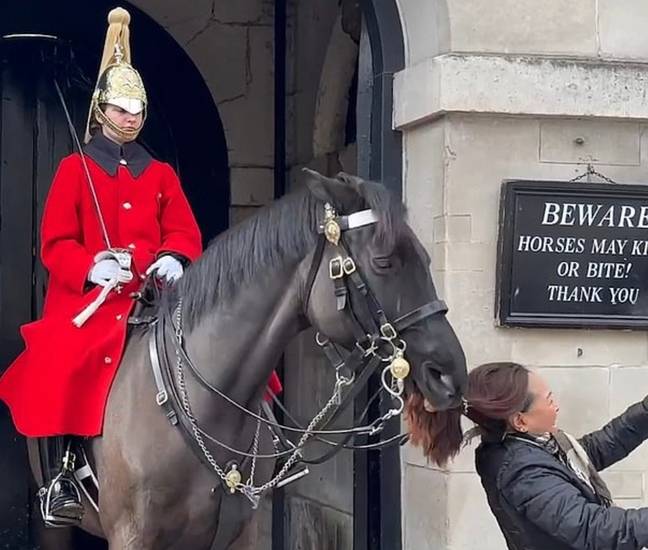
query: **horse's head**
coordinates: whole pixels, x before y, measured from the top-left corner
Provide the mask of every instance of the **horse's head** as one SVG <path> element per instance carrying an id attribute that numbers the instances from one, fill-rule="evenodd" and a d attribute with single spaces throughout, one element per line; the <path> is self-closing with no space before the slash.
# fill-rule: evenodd
<path id="1" fill-rule="evenodd" d="M 348 220 L 347 216 L 362 212 L 346 231 L 343 221 L 341 247 L 327 241 L 316 273 L 312 268 L 309 278 L 304 272 L 307 301 L 307 315 L 312 325 L 325 337 L 349 349 L 353 349 L 358 339 L 358 324 L 365 326 L 367 314 L 365 300 L 354 284 L 348 284 L 345 300 L 350 300 L 350 308 L 340 308 L 339 295 L 346 293 L 333 276 L 339 266 L 334 258 L 350 256 L 353 260 L 356 272 L 364 282 L 388 321 L 398 329 L 398 335 L 406 344 L 405 357 L 411 365 L 411 372 L 404 382 L 410 405 L 421 409 L 421 414 L 458 428 L 460 404 L 467 377 L 465 357 L 460 344 L 446 316 L 445 304 L 439 300 L 429 270 L 430 259 L 424 248 L 405 220 L 405 207 L 381 185 L 343 174 L 331 179 L 309 171 L 309 189 L 319 200 L 331 204 L 340 220 Z M 442 411 L 451 411 L 452 419 L 440 420 Z M 363 223 L 370 219 L 372 213 L 373 223 Z M 349 312 L 354 312 L 360 323 Z M 321 218 L 326 216 L 322 207 Z M 413 413 L 409 410 L 410 421 Z"/>

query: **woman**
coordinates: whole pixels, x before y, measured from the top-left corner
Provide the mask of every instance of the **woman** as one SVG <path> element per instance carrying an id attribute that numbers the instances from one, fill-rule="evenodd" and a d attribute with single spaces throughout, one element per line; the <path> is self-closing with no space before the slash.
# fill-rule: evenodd
<path id="1" fill-rule="evenodd" d="M 623 459 L 648 437 L 648 398 L 632 406 L 601 429 L 576 440 L 556 427 L 558 407 L 550 390 L 539 375 L 516 363 L 492 363 L 480 366 L 470 372 L 466 395 L 466 415 L 476 423 L 482 441 L 476 451 L 476 466 L 490 506 L 505 537 L 509 550 L 638 550 L 648 545 L 648 508 L 625 510 L 614 505 L 609 491 L 598 472 Z M 425 425 L 420 420 L 413 423 L 413 441 L 418 444 L 430 437 L 419 430 Z M 447 460 L 456 448 L 446 445 L 447 452 L 437 458 Z M 420 415 L 420 408 L 425 404 L 413 403 Z"/>

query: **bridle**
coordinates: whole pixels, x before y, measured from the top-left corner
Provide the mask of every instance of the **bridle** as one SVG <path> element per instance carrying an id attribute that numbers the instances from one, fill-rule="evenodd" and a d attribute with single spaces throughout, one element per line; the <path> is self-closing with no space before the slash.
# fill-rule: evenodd
<path id="1" fill-rule="evenodd" d="M 379 449 L 402 441 L 406 434 L 399 434 L 386 440 L 366 445 L 349 445 L 348 441 L 355 436 L 374 436 L 380 433 L 390 419 L 401 414 L 405 406 L 403 394 L 410 367 L 405 357 L 406 343 L 399 335 L 410 327 L 432 316 L 445 315 L 448 309 L 444 301 L 438 299 L 426 303 L 390 322 L 379 302 L 361 274 L 344 237 L 345 232 L 379 222 L 373 210 L 365 210 L 339 217 L 330 203 L 325 203 L 324 222 L 320 225 L 318 240 L 304 288 L 304 313 L 308 310 L 311 295 L 327 246 L 333 248 L 333 256 L 329 261 L 328 274 L 334 285 L 337 311 L 344 312 L 350 321 L 355 339 L 353 349 L 348 352 L 321 334 L 316 333 L 316 341 L 335 370 L 336 380 L 332 396 L 305 428 L 282 425 L 248 409 L 208 382 L 189 357 L 184 346 L 182 298 L 178 302 L 173 316 L 162 315 L 151 332 L 149 343 L 150 358 L 157 389 L 156 402 L 165 412 L 172 425 L 179 426 L 190 446 L 202 461 L 219 476 L 231 494 L 239 492 L 246 496 L 255 508 L 264 493 L 278 485 L 296 463 L 322 463 L 343 449 Z M 256 421 L 256 429 L 252 444 L 247 450 L 235 449 L 205 432 L 193 414 L 186 388 L 184 366 L 188 369 L 201 385 Z M 380 371 L 380 392 L 386 392 L 395 405 L 384 414 L 368 424 L 360 425 L 368 414 L 369 406 L 355 419 L 353 427 L 345 429 L 327 429 L 349 405 L 368 383 L 373 374 Z M 258 449 L 261 424 L 300 434 L 298 442 L 290 449 L 269 454 L 260 454 Z M 276 459 L 289 457 L 282 468 L 272 479 L 260 486 L 253 484 L 257 459 Z M 303 447 L 312 437 L 334 447 L 318 459 L 306 460 L 302 454 Z M 231 461 L 224 467 L 220 466 L 206 446 L 205 439 L 242 458 L 242 462 Z M 167 341 L 172 342 L 176 360 L 174 374 L 166 348 Z M 242 469 L 246 461 L 251 462 L 249 479 L 243 482 Z M 332 442 L 321 436 L 344 435 L 341 442 Z"/>

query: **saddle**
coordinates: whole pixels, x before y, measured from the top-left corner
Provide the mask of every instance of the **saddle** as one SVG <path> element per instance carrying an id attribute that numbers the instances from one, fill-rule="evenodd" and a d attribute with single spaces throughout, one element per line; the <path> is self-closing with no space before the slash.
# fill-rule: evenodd
<path id="1" fill-rule="evenodd" d="M 154 276 L 150 275 L 144 280 L 140 290 L 130 295 L 136 302 L 128 321 L 129 326 L 146 326 L 150 325 L 156 320 L 162 294 L 162 289 L 161 284 Z"/>

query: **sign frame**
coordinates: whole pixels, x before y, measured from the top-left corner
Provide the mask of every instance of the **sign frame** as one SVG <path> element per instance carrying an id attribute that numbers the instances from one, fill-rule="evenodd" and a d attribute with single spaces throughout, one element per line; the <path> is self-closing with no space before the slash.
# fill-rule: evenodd
<path id="1" fill-rule="evenodd" d="M 645 200 L 648 206 L 648 184 L 621 184 L 578 182 L 559 180 L 541 180 L 507 179 L 502 181 L 499 212 L 495 304 L 495 318 L 498 326 L 515 327 L 542 328 L 631 329 L 639 330 L 648 328 L 648 315 L 578 314 L 571 313 L 521 312 L 512 311 L 513 276 L 512 272 L 513 264 L 516 214 L 515 209 L 517 196 L 528 194 L 540 194 L 549 197 L 556 197 L 581 193 L 595 197 L 610 198 L 620 198 L 625 197 Z M 646 239 L 648 239 L 648 229 L 646 229 Z M 648 292 L 648 279 L 645 287 Z"/>

